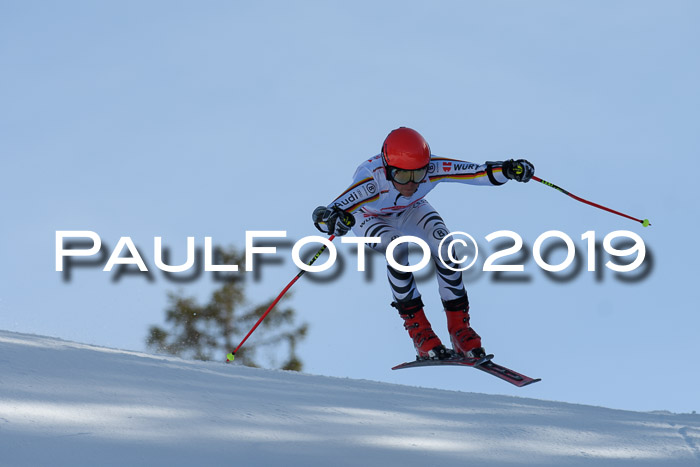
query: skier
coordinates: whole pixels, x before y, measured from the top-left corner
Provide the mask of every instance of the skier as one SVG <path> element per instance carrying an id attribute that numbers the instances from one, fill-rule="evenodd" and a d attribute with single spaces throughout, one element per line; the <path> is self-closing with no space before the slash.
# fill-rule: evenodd
<path id="1" fill-rule="evenodd" d="M 435 333 L 425 315 L 421 298 L 412 273 L 399 271 L 387 265 L 389 283 L 394 300 L 390 305 L 397 309 L 414 344 L 418 359 L 444 359 L 456 354 L 471 358 L 482 358 L 485 354 L 480 337 L 470 326 L 469 303 L 461 272 L 456 269 L 454 264 L 441 264 L 448 256 L 444 250 L 440 257 L 438 249 L 440 242 L 449 232 L 440 215 L 424 198 L 439 182 L 458 182 L 475 185 L 499 186 L 512 179 L 521 182 L 528 182 L 534 174 L 534 165 L 523 159 L 479 164 L 431 155 L 428 143 L 417 131 L 406 127 L 401 127 L 390 132 L 383 143 L 381 153 L 362 163 L 356 171 L 351 186 L 327 206 L 320 206 L 313 211 L 312 219 L 319 230 L 330 235 L 343 236 L 351 229 L 358 237 L 380 237 L 382 242 L 368 245 L 373 249 L 384 254 L 389 243 L 402 235 L 418 236 L 428 244 L 436 267 L 439 292 L 447 317 L 448 329 L 453 350 L 448 350 Z M 408 266 L 408 245 L 401 242 L 393 252 L 397 264 Z"/>

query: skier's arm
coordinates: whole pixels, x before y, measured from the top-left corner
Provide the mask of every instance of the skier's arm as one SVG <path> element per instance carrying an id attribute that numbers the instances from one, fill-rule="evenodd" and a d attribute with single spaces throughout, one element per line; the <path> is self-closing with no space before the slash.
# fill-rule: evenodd
<path id="1" fill-rule="evenodd" d="M 510 179 L 526 182 L 534 175 L 534 166 L 526 160 L 491 161 L 480 164 L 448 158 L 433 157 L 429 173 L 430 182 L 456 182 L 476 185 L 497 186 L 505 184 Z"/>
<path id="2" fill-rule="evenodd" d="M 528 182 L 533 177 L 535 170 L 534 165 L 524 159 L 515 160 L 512 159 L 502 162 L 502 172 L 505 177 L 509 179 L 513 179 L 519 182 Z"/>
<path id="3" fill-rule="evenodd" d="M 357 211 L 363 206 L 379 199 L 379 191 L 373 178 L 359 172 L 350 187 L 327 206 L 320 206 L 315 209 L 312 215 L 312 219 L 316 227 L 321 231 L 325 233 L 341 236 L 347 233 L 354 224 L 354 218 L 353 213 Z"/>
<path id="4" fill-rule="evenodd" d="M 319 206 L 312 212 L 312 219 L 317 229 L 322 232 L 331 235 L 342 236 L 348 233 L 351 227 L 356 223 L 353 215 L 335 206 L 328 208 L 324 206 Z"/>
<path id="5" fill-rule="evenodd" d="M 375 181 L 372 177 L 365 174 L 358 174 L 359 176 L 355 177 L 352 184 L 340 195 L 328 205 L 329 208 L 336 206 L 349 213 L 354 213 L 364 206 L 379 199 L 379 190 Z"/>

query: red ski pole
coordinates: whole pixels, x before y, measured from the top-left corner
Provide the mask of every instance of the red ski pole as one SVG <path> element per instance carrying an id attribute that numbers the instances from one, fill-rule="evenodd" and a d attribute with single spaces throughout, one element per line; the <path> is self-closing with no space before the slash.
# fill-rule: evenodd
<path id="1" fill-rule="evenodd" d="M 579 197 L 549 182 L 539 178 L 533 175 L 532 180 L 536 181 L 553 188 L 563 193 L 576 200 L 581 202 L 592 206 L 612 213 L 635 221 L 641 223 L 645 227 L 652 225 L 648 219 L 639 219 L 606 207 Z"/>
<path id="2" fill-rule="evenodd" d="M 306 271 L 305 269 L 301 269 L 298 273 L 281 292 L 262 315 L 236 348 L 231 353 L 227 354 L 227 363 L 233 362 L 235 355 L 247 340 L 286 293 L 294 284 Z M 326 245 L 324 244 L 310 261 L 308 264 L 310 266 L 317 260 L 326 249 Z M 332 242 L 336 235 L 332 235 L 327 239 Z"/>

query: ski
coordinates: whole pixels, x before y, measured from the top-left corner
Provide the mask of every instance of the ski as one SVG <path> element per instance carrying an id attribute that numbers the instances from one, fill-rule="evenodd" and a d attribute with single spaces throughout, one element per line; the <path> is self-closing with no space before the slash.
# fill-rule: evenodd
<path id="1" fill-rule="evenodd" d="M 542 380 L 539 378 L 532 378 L 522 374 L 503 366 L 489 360 L 475 367 L 476 368 L 497 377 L 518 387 L 523 387 Z"/>
<path id="2" fill-rule="evenodd" d="M 471 367 L 480 365 L 490 360 L 494 355 L 487 355 L 481 358 L 472 358 L 455 355 L 455 356 L 445 359 L 420 359 L 410 362 L 403 363 L 392 368 L 394 370 L 417 367 L 446 365 L 465 366 Z"/>
<path id="3" fill-rule="evenodd" d="M 392 370 L 419 367 L 449 365 L 473 367 L 480 370 L 497 377 L 518 387 L 523 387 L 542 380 L 539 378 L 532 378 L 491 361 L 494 355 L 490 354 L 480 359 L 457 356 L 450 358 L 441 360 L 437 359 L 426 359 L 403 363 L 392 368 Z"/>

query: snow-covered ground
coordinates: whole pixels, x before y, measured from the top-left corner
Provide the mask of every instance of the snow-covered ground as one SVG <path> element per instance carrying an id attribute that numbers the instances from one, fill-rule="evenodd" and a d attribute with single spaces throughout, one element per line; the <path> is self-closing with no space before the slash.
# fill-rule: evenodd
<path id="1" fill-rule="evenodd" d="M 49 338 L 0 331 L 0 466 L 206 465 L 267 466 L 391 466 L 618 465 L 643 466 L 700 465 L 700 415 L 634 412 L 521 398 L 446 391 L 250 368 L 214 362 L 196 362 L 80 344 Z"/>

